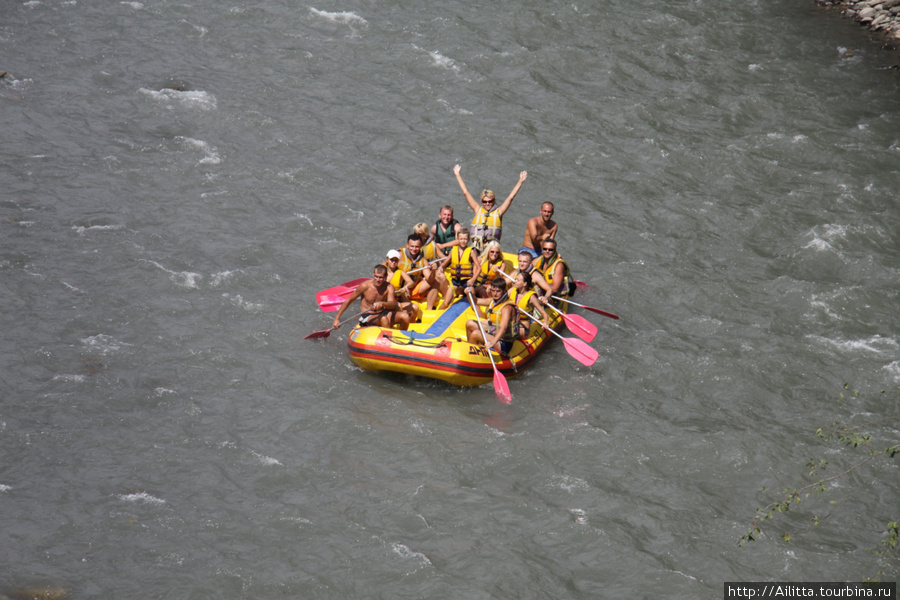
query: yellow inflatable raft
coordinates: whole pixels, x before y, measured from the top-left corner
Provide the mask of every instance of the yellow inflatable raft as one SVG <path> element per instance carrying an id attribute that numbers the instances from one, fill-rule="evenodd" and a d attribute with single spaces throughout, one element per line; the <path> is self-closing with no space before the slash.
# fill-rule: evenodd
<path id="1" fill-rule="evenodd" d="M 362 369 L 372 371 L 390 371 L 443 380 L 455 385 L 475 386 L 491 382 L 494 372 L 488 351 L 483 345 L 475 345 L 466 341 L 466 321 L 475 317 L 467 298 L 462 298 L 443 311 L 424 311 L 422 322 L 411 325 L 408 331 L 371 326 L 354 328 L 347 339 L 351 360 Z M 507 378 L 516 376 L 529 367 L 553 336 L 533 321 L 528 338 L 514 341 L 508 357 L 493 351 L 494 364 Z M 548 311 L 551 326 L 558 331 L 563 325 L 561 317 L 553 311 Z"/>
<path id="2" fill-rule="evenodd" d="M 425 310 L 424 304 L 420 304 L 421 321 L 411 325 L 408 331 L 372 326 L 354 328 L 348 338 L 350 357 L 356 366 L 369 371 L 389 371 L 442 380 L 459 386 L 475 386 L 491 382 L 494 375 L 492 363 L 485 346 L 467 343 L 466 322 L 475 316 L 467 297 L 463 296 L 444 310 Z M 532 322 L 527 338 L 515 340 L 507 356 L 492 350 L 494 362 L 501 373 L 508 378 L 517 376 L 533 364 L 537 356 L 554 336 L 542 328 L 538 323 Z M 551 327 L 558 332 L 565 324 L 563 318 L 555 310 L 547 310 Z M 510 269 L 515 263 L 516 255 L 503 253 Z M 568 303 L 562 303 L 558 310 L 568 312 Z"/>

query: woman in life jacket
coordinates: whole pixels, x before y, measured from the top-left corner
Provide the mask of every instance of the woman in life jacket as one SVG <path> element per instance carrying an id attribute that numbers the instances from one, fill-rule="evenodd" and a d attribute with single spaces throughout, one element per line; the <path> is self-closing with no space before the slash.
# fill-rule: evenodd
<path id="1" fill-rule="evenodd" d="M 457 164 L 454 168 L 454 173 L 466 200 L 470 207 L 475 213 L 470 226 L 472 242 L 480 251 L 486 242 L 493 240 L 500 241 L 502 233 L 502 217 L 506 213 L 527 177 L 527 171 L 522 171 L 519 176 L 519 180 L 505 201 L 498 207 L 496 203 L 496 197 L 493 191 L 486 189 L 482 191 L 480 196 L 481 204 L 477 203 L 466 187 L 461 175 L 461 166 Z"/>
<path id="2" fill-rule="evenodd" d="M 487 298 L 491 296 L 487 286 L 496 279 L 504 279 L 500 272 L 506 273 L 512 270 L 505 260 L 503 254 L 500 244 L 496 240 L 486 243 L 484 253 L 481 259 L 480 269 L 473 274 L 468 287 L 472 288 L 476 296 L 482 298 Z"/>
<path id="3" fill-rule="evenodd" d="M 509 295 L 511 301 L 515 304 L 519 318 L 518 327 L 518 332 L 520 339 L 528 338 L 533 320 L 529 315 L 535 319 L 541 319 L 540 324 L 545 330 L 550 329 L 549 318 L 534 288 L 531 273 L 521 272 L 517 276 Z"/>

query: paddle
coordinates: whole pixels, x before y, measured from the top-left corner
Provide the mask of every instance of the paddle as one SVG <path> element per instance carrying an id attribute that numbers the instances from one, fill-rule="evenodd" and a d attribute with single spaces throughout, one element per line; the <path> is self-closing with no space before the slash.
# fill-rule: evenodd
<path id="1" fill-rule="evenodd" d="M 330 334 L 333 328 L 329 328 L 324 330 L 316 331 L 304 337 L 304 339 L 312 339 L 327 338 Z M 369 312 L 368 308 L 367 310 L 361 312 L 340 322 L 339 325 L 342 325 L 365 314 Z"/>
<path id="2" fill-rule="evenodd" d="M 597 351 L 582 340 L 575 338 L 568 338 L 563 336 L 551 328 L 546 329 L 561 339 L 568 353 L 582 364 L 586 366 L 592 366 L 598 358 L 599 354 Z M 536 322 L 541 323 L 529 313 L 517 307 L 520 312 Z"/>
<path id="3" fill-rule="evenodd" d="M 552 309 L 562 317 L 568 329 L 574 334 L 586 342 L 591 342 L 597 336 L 598 328 L 586 319 L 579 315 L 564 313 L 551 304 L 545 306 Z"/>
<path id="4" fill-rule="evenodd" d="M 369 278 L 364 277 L 345 282 L 340 285 L 344 287 L 355 288 L 360 284 L 368 280 Z"/>
<path id="5" fill-rule="evenodd" d="M 494 372 L 493 384 L 496 394 L 501 402 L 509 405 L 512 401 L 512 397 L 506 379 L 498 369 L 494 361 L 491 348 L 487 348 L 488 355 L 490 359 Z M 468 293 L 469 300 L 484 341 L 486 344 L 487 338 L 479 316 L 476 304 L 470 291 Z"/>
<path id="6" fill-rule="evenodd" d="M 317 303 L 321 306 L 325 297 L 335 297 L 340 296 L 345 297 L 350 295 L 359 285 L 367 280 L 367 278 L 362 278 L 356 280 L 350 281 L 338 286 L 319 291 L 316 295 Z"/>
<path id="7" fill-rule="evenodd" d="M 554 309 L 563 319 L 568 329 L 573 333 L 586 342 L 591 342 L 595 337 L 598 331 L 597 327 L 579 315 L 571 315 L 560 311 L 551 305 L 546 305 Z M 511 276 L 501 271 L 504 276 L 511 281 L 514 281 Z"/>
<path id="8" fill-rule="evenodd" d="M 585 309 L 610 318 L 615 319 L 619 319 L 619 317 L 615 314 L 592 307 L 577 303 L 565 298 L 561 298 L 556 296 L 550 296 L 557 300 L 563 301 L 573 305 L 578 306 Z"/>
<path id="9" fill-rule="evenodd" d="M 410 274 L 418 272 L 426 269 L 433 264 L 439 262 L 443 261 L 445 257 L 437 259 L 436 259 L 429 262 L 424 266 L 407 272 L 407 274 Z"/>
<path id="10" fill-rule="evenodd" d="M 346 299 L 344 296 L 324 295 L 318 299 L 318 306 L 325 312 L 333 312 L 337 310 Z"/>

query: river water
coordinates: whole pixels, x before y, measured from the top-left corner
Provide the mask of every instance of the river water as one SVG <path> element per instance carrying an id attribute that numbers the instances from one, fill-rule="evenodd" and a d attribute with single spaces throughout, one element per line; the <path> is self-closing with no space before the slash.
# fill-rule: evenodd
<path id="1" fill-rule="evenodd" d="M 73 598 L 721 598 L 725 581 L 842 581 L 874 576 L 886 522 L 897 519 L 897 465 L 836 480 L 828 494 L 768 524 L 758 542 L 737 547 L 755 512 L 787 487 L 810 483 L 806 461 L 820 456 L 845 469 L 856 457 L 814 437 L 816 429 L 837 420 L 856 423 L 898 413 L 900 377 L 900 83 L 891 61 L 860 29 L 806 0 L 547 1 L 422 3 L 354 0 L 345 3 L 10 0 L 0 3 L 0 182 L 0 594 L 21 586 L 60 586 Z M 469 215 L 452 172 L 457 162 L 471 190 L 491 188 L 503 199 L 523 169 L 530 175 L 504 221 L 504 249 L 517 250 L 526 221 L 546 199 L 555 202 L 561 252 L 588 285 L 577 300 L 622 316 L 617 322 L 582 310 L 599 328 L 597 365 L 583 368 L 556 342 L 524 376 L 509 381 L 514 403 L 499 404 L 490 385 L 462 389 L 432 381 L 361 372 L 347 358 L 345 327 L 324 340 L 302 340 L 332 322 L 315 304 L 315 291 L 364 275 L 420 221 L 432 222 L 445 202 Z M 896 581 L 896 560 L 881 577 Z"/>

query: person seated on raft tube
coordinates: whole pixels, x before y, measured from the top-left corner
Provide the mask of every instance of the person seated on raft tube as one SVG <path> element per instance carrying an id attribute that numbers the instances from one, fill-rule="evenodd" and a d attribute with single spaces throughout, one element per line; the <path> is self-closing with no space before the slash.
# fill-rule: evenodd
<path id="1" fill-rule="evenodd" d="M 423 222 L 415 225 L 413 231 L 417 235 L 422 239 L 422 254 L 427 262 L 432 262 L 436 259 L 442 259 L 444 255 L 440 254 L 435 243 L 433 236 L 429 232 L 428 224 Z M 435 279 L 436 283 L 435 287 L 442 291 L 446 286 L 446 277 L 441 269 L 435 270 Z"/>
<path id="2" fill-rule="evenodd" d="M 453 208 L 449 205 L 444 205 L 439 212 L 439 217 L 435 224 L 431 226 L 430 233 L 437 257 L 441 255 L 445 256 L 449 255 L 452 248 L 458 246 L 457 234 L 463 227 L 454 217 L 454 213 Z"/>
<path id="3" fill-rule="evenodd" d="M 442 310 L 447 308 L 456 296 L 463 293 L 474 273 L 480 272 L 480 257 L 477 249 L 468 245 L 469 237 L 469 230 L 461 227 L 456 236 L 457 245 L 451 248 L 450 253 L 440 265 L 441 270 L 447 270 L 450 278 L 448 286 L 441 290 L 443 300 L 439 308 Z"/>
<path id="4" fill-rule="evenodd" d="M 388 269 L 383 265 L 379 264 L 374 267 L 373 278 L 360 284 L 342 304 L 335 317 L 332 328 L 339 329 L 341 317 L 347 309 L 356 299 L 360 297 L 361 309 L 368 312 L 359 317 L 358 323 L 360 327 L 375 326 L 390 328 L 395 326 L 399 329 L 407 330 L 410 323 L 410 314 L 401 308 L 400 303 L 396 300 L 394 286 L 387 281 L 387 275 Z"/>
<path id="5" fill-rule="evenodd" d="M 388 281 L 396 288 L 398 283 L 394 281 L 395 272 L 396 272 L 398 268 L 401 256 L 400 252 L 396 249 L 392 249 L 387 252 L 385 260 L 381 264 L 386 267 L 387 271 L 388 271 L 387 276 Z M 400 279 L 399 274 L 396 279 Z"/>
<path id="6" fill-rule="evenodd" d="M 515 304 L 510 300 L 505 281 L 498 278 L 493 281 L 490 286 L 491 299 L 475 299 L 476 306 L 472 310 L 479 310 L 479 306 L 486 305 L 485 317 L 481 322 L 488 339 L 484 340 L 479 326 L 479 322 L 474 319 L 469 319 L 466 324 L 467 332 L 467 342 L 474 344 L 483 344 L 486 348 L 498 350 L 501 355 L 507 356 L 512 346 L 513 341 L 518 338 L 519 330 Z"/>
<path id="7" fill-rule="evenodd" d="M 487 298 L 491 296 L 488 287 L 491 282 L 496 279 L 504 279 L 500 272 L 506 273 L 512 270 L 511 267 L 504 259 L 500 244 L 496 240 L 488 242 L 485 246 L 485 251 L 481 261 L 480 269 L 474 272 L 472 277 L 469 282 L 467 288 L 473 291 L 478 298 Z"/>
<path id="8" fill-rule="evenodd" d="M 550 329 L 549 318 L 534 289 L 531 273 L 521 272 L 516 275 L 515 280 L 509 294 L 510 300 L 515 304 L 519 316 L 518 331 L 520 339 L 526 339 L 529 335 L 533 320 L 528 316 L 529 314 L 536 319 L 541 318 L 540 324 L 545 330 Z"/>
<path id="9" fill-rule="evenodd" d="M 544 294 L 541 299 L 545 304 L 550 300 L 550 296 L 555 296 L 563 298 L 567 298 L 574 294 L 575 286 L 568 265 L 557 252 L 557 240 L 549 239 L 542 242 L 542 256 L 534 261 L 535 271 L 541 274 L 543 281 L 535 281 Z"/>
<path id="10" fill-rule="evenodd" d="M 520 251 L 517 256 L 518 260 L 518 267 L 510 273 L 511 278 L 515 278 L 519 273 L 528 273 L 531 277 L 532 283 L 532 287 L 536 286 L 540 287 L 540 282 L 544 282 L 543 277 L 539 272 L 535 270 L 534 260 L 530 253 L 526 251 Z"/>
<path id="11" fill-rule="evenodd" d="M 429 261 L 435 258 L 435 251 L 432 244 L 432 240 L 427 223 L 419 222 L 413 228 L 413 233 L 419 236 L 422 241 L 422 254 L 426 261 Z"/>
<path id="12" fill-rule="evenodd" d="M 527 252 L 531 255 L 533 259 L 540 257 L 540 253 L 538 249 L 545 239 L 554 239 L 558 230 L 558 224 L 552 218 L 554 211 L 554 207 L 553 203 L 548 201 L 543 203 L 540 210 L 540 215 L 529 219 L 527 223 L 523 241 L 523 245 L 519 252 Z"/>
<path id="13" fill-rule="evenodd" d="M 421 251 L 422 241 L 419 235 L 413 233 L 408 236 L 406 247 L 399 250 L 401 256 L 398 268 L 403 285 L 397 291 L 398 296 L 414 301 L 426 300 L 428 310 L 433 309 L 439 294 L 439 285 L 436 279 L 437 263 L 428 264 Z M 412 275 L 409 271 L 415 271 Z"/>
<path id="14" fill-rule="evenodd" d="M 457 164 L 454 168 L 454 173 L 467 202 L 475 213 L 470 227 L 471 243 L 481 250 L 485 242 L 493 240 L 500 240 L 502 233 L 502 217 L 510 207 L 513 200 L 527 177 L 527 171 L 522 171 L 519 176 L 519 180 L 507 198 L 500 206 L 496 208 L 496 198 L 494 192 L 486 189 L 481 192 L 481 207 L 469 192 L 461 176 L 461 166 Z"/>

